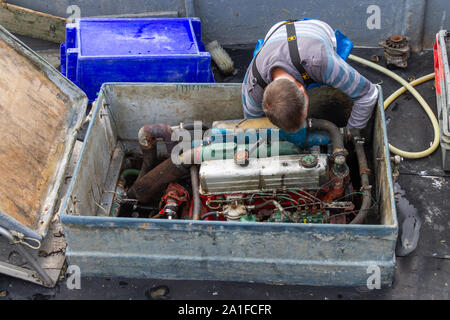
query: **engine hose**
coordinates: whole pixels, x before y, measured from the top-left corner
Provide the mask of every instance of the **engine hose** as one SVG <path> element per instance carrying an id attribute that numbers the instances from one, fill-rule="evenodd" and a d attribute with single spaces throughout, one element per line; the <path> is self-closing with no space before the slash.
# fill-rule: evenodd
<path id="1" fill-rule="evenodd" d="M 329 121 L 322 119 L 314 119 L 310 118 L 308 121 L 308 127 L 311 129 L 320 130 L 324 130 L 329 132 L 331 138 L 332 144 L 332 155 L 335 160 L 335 162 L 341 165 L 345 163 L 345 159 L 348 153 L 344 147 L 344 138 L 339 129 L 335 124 Z"/>
<path id="2" fill-rule="evenodd" d="M 183 129 L 188 130 L 193 130 L 197 128 L 194 123 L 186 123 L 188 124 L 183 124 Z M 197 127 L 201 128 L 204 132 L 205 131 L 210 129 L 210 127 L 202 123 L 200 126 Z"/>
<path id="3" fill-rule="evenodd" d="M 199 191 L 199 186 L 198 169 L 196 165 L 192 165 L 190 168 L 191 183 L 192 187 L 193 207 L 192 213 L 193 211 L 193 220 L 198 220 L 200 219 L 201 207 L 201 203 Z"/>
<path id="4" fill-rule="evenodd" d="M 213 212 L 209 212 L 205 214 L 204 214 L 199 218 L 202 220 L 203 220 L 208 217 L 211 216 L 216 215 L 216 216 L 220 214 L 220 212 L 218 211 L 211 211 Z"/>
<path id="5" fill-rule="evenodd" d="M 385 68 L 365 59 L 350 54 L 349 59 L 367 66 L 379 71 L 387 75 L 402 84 L 403 86 L 391 95 L 384 103 L 384 110 L 397 98 L 408 89 L 421 105 L 428 116 L 433 126 L 434 134 L 434 140 L 431 146 L 426 150 L 418 152 L 412 152 L 401 150 L 389 144 L 389 148 L 392 153 L 399 155 L 405 158 L 413 159 L 417 159 L 425 157 L 433 153 L 439 147 L 440 137 L 440 129 L 438 121 L 432 110 L 423 98 L 413 87 L 414 86 L 430 80 L 434 78 L 434 73 L 422 77 L 410 83 L 405 80 L 393 72 Z"/>
<path id="6" fill-rule="evenodd" d="M 360 133 L 358 129 L 351 129 L 352 140 L 355 148 L 360 172 L 361 184 L 361 189 L 363 193 L 363 197 L 361 205 L 359 212 L 356 216 L 349 224 L 362 224 L 367 216 L 371 201 L 368 172 L 369 172 L 367 159 L 364 148 L 364 141 L 360 137 Z"/>
<path id="7" fill-rule="evenodd" d="M 134 169 L 127 169 L 123 171 L 122 172 L 120 176 L 125 179 L 129 176 L 139 176 L 140 172 L 140 170 Z"/>

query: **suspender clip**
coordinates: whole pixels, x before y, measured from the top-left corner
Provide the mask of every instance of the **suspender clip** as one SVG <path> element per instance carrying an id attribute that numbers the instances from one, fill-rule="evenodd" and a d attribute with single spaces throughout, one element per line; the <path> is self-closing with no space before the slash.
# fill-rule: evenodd
<path id="1" fill-rule="evenodd" d="M 306 80 L 311 79 L 311 78 L 308 73 L 302 73 L 301 75 L 304 80 Z"/>

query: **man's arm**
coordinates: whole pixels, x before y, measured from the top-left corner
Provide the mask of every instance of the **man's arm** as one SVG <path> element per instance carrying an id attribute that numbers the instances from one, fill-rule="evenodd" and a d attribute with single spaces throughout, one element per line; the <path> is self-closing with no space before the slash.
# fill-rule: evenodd
<path id="1" fill-rule="evenodd" d="M 330 52 L 326 55 L 328 56 L 326 68 L 323 73 L 323 83 L 330 85 L 342 91 L 354 100 L 354 104 L 351 115 L 346 126 L 349 128 L 364 128 L 369 120 L 378 97 L 378 91 L 375 85 L 369 81 L 357 71 L 334 52 Z"/>

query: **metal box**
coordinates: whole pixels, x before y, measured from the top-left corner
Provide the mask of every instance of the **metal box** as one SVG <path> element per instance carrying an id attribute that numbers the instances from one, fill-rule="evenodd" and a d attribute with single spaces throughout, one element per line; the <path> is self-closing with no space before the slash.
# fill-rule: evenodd
<path id="1" fill-rule="evenodd" d="M 394 199 L 382 97 L 380 93 L 374 126 L 374 141 L 372 145 L 375 180 L 375 191 L 381 223 L 377 225 L 344 225 L 234 222 L 105 217 L 105 209 L 112 202 L 111 191 L 115 186 L 125 150 L 137 148 L 137 132 L 142 125 L 150 123 L 167 123 L 171 125 L 198 120 L 210 125 L 216 120 L 230 120 L 242 117 L 241 84 L 110 83 L 104 85 L 94 106 L 92 118 L 64 205 L 61 218 L 68 244 L 66 254 L 68 263 L 79 266 L 83 276 L 173 279 L 217 280 L 314 285 L 365 286 L 373 268 L 380 268 L 381 284 L 392 284 L 395 264 L 395 250 L 398 228 Z"/>

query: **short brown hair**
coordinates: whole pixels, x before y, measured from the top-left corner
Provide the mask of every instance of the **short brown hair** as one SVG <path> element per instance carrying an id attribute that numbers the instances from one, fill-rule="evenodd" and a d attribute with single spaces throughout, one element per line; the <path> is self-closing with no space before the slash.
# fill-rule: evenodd
<path id="1" fill-rule="evenodd" d="M 300 121 L 303 117 L 306 106 L 306 99 L 304 94 L 294 82 L 283 78 L 281 79 L 277 79 L 271 83 L 265 88 L 262 103 L 263 110 L 270 121 L 275 125 L 281 129 L 288 132 L 295 132 L 299 130 L 302 124 Z"/>

